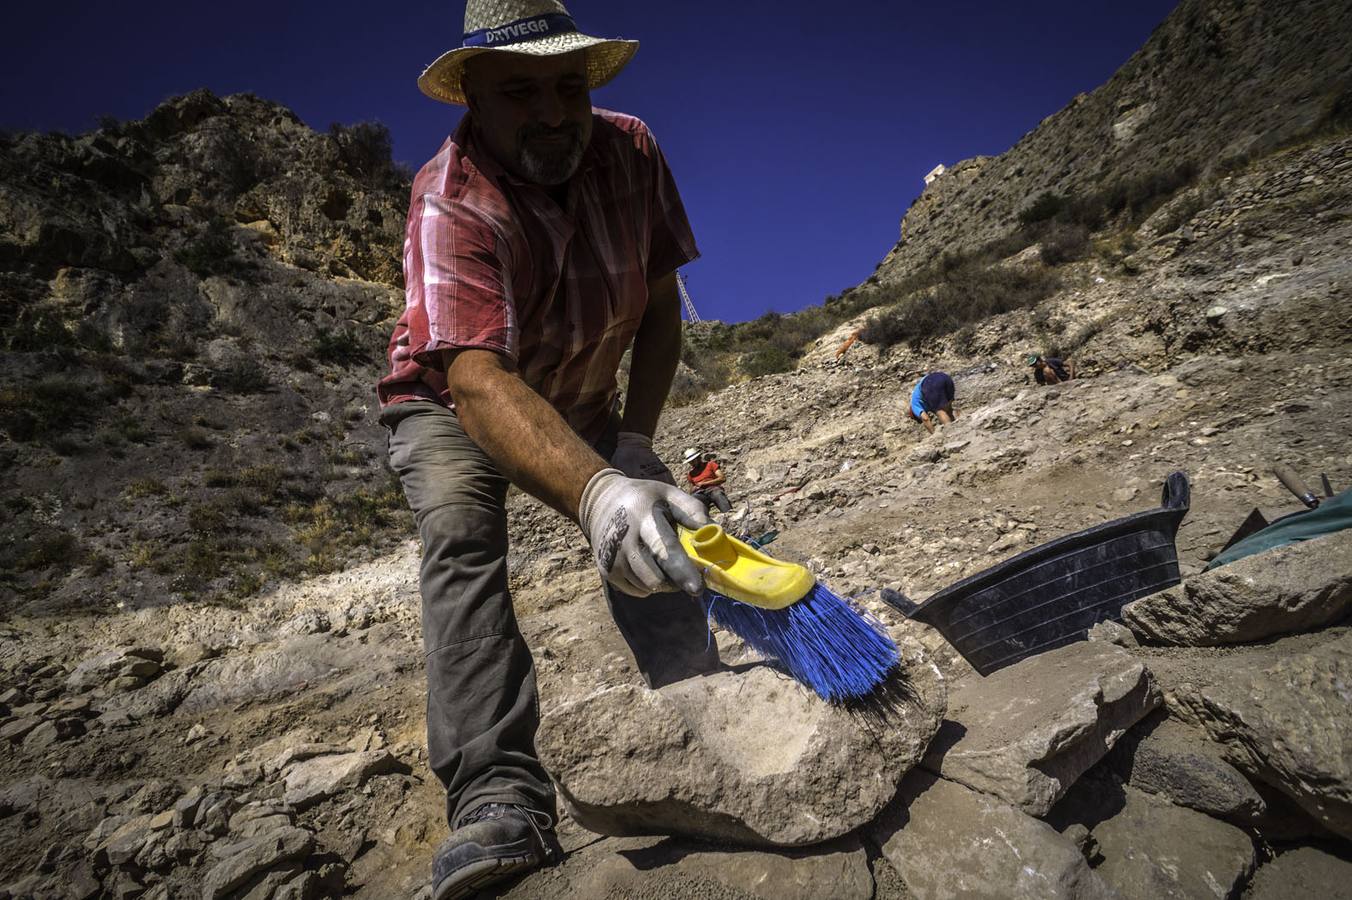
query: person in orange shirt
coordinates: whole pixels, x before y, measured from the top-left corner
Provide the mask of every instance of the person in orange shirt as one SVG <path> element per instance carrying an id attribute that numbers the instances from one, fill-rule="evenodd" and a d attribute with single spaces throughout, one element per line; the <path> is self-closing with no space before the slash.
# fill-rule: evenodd
<path id="1" fill-rule="evenodd" d="M 686 478 L 691 488 L 690 493 L 704 503 L 706 507 L 715 507 L 721 512 L 726 513 L 731 510 L 731 505 L 723 486 L 726 480 L 713 454 L 704 454 L 697 448 L 688 448 L 682 457 L 688 468 Z"/>

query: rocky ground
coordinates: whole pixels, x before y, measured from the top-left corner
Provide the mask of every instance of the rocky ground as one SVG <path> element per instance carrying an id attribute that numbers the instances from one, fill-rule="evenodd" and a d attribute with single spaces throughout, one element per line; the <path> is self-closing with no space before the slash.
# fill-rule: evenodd
<path id="1" fill-rule="evenodd" d="M 643 689 L 602 601 L 576 530 L 525 496 L 512 497 L 513 590 L 542 681 L 542 749 L 583 813 L 563 819 L 564 863 L 503 889 L 508 898 L 1336 896 L 1352 870 L 1352 720 L 1349 715 L 1349 541 L 1329 538 L 1222 578 L 1198 573 L 1255 505 L 1271 515 L 1296 508 L 1267 470 L 1276 461 L 1344 488 L 1352 484 L 1352 326 L 1345 309 L 1352 278 L 1352 142 L 1295 147 L 1216 185 L 1184 227 L 1158 237 L 1145 228 L 1126 267 L 1099 260 L 1075 264 L 1065 289 L 1037 310 L 985 322 L 962 350 L 942 345 L 925 356 L 858 345 L 839 361 L 833 350 L 857 322 L 821 340 L 798 370 L 733 386 L 665 416 L 657 446 L 671 462 L 691 443 L 716 450 L 726 462 L 736 531 L 780 533 L 771 550 L 811 565 L 821 579 L 882 618 L 902 642 L 910 693 L 877 719 L 834 712 L 748 657 L 732 635 L 718 635 L 728 673 L 654 694 Z M 440 791 L 425 766 L 415 541 L 319 577 L 279 581 L 238 607 L 187 601 L 76 614 L 29 607 L 1 627 L 0 762 L 0 897 L 416 897 L 424 890 L 430 854 L 444 832 Z M 1124 627 L 980 679 L 934 631 L 903 619 L 878 599 L 884 587 L 916 600 L 1039 542 L 1157 504 L 1161 482 L 1176 469 L 1192 479 L 1192 507 L 1177 540 L 1185 587 L 1129 610 Z M 1048 389 L 1029 384 L 1017 359 L 1051 330 L 1094 328 L 1081 360 L 1082 380 Z M 949 370 L 957 379 L 959 420 L 930 437 L 903 417 L 903 401 L 914 381 L 930 367 Z M 580 823 L 607 830 L 668 830 L 678 837 L 605 837 Z"/>
<path id="2" fill-rule="evenodd" d="M 793 371 L 739 382 L 664 415 L 656 447 L 673 464 L 693 444 L 722 458 L 734 507 L 724 524 L 803 564 L 887 625 L 903 652 L 897 681 L 868 707 L 832 709 L 750 654 L 733 634 L 715 635 L 726 670 L 655 691 L 646 690 L 612 622 L 576 528 L 517 491 L 510 496 L 512 591 L 541 682 L 541 752 L 564 795 L 562 863 L 499 889 L 504 898 L 710 899 L 1347 897 L 1352 877 L 1352 541 L 1344 534 L 1202 572 L 1253 507 L 1273 517 L 1298 505 L 1268 472 L 1275 462 L 1352 487 L 1352 175 L 1345 4 L 1306 0 L 1289 10 L 1225 0 L 1187 0 L 1114 80 L 1046 121 L 1008 154 L 958 165 L 923 193 L 867 290 L 900 284 L 950 251 L 995 247 L 1042 190 L 1102 205 L 1113 184 L 1139 189 L 1140 210 L 1106 206 L 1079 259 L 1051 261 L 1025 240 L 984 274 L 1025 267 L 1059 286 L 1049 298 L 911 348 L 859 344 L 837 357 L 869 313 L 815 340 Z M 387 467 L 371 389 L 401 299 L 398 250 L 408 186 L 378 125 L 310 131 L 289 111 L 255 97 L 194 93 L 86 135 L 0 135 L 0 747 L 0 898 L 421 898 L 444 825 L 442 792 L 426 768 L 416 537 Z M 1192 505 L 1177 538 L 1183 584 L 1137 602 L 1083 640 L 981 678 L 940 635 L 882 602 L 885 589 L 915 601 L 1037 544 L 1158 504 L 1162 483 L 1176 470 L 1190 478 Z M 903 415 L 911 385 L 933 368 L 955 376 L 959 419 L 930 437 Z M 1030 383 L 1024 353 L 1073 345 L 1082 379 L 1046 389 Z"/>

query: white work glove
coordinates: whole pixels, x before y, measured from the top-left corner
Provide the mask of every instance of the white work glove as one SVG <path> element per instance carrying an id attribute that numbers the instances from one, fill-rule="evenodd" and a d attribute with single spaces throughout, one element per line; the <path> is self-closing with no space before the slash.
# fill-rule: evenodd
<path id="1" fill-rule="evenodd" d="M 610 459 L 611 464 L 625 475 L 631 478 L 659 481 L 674 486 L 676 483 L 672 473 L 652 449 L 652 438 L 640 433 L 623 431 L 618 433 L 616 447 Z"/>
<path id="2" fill-rule="evenodd" d="M 704 504 L 677 488 L 654 481 L 629 478 L 617 469 L 604 469 L 592 476 L 582 495 L 579 511 L 579 522 L 590 543 L 599 572 L 604 579 L 626 594 L 638 597 L 678 588 L 688 594 L 697 594 L 703 590 L 702 573 L 681 547 L 672 521 L 694 530 L 710 522 Z"/>

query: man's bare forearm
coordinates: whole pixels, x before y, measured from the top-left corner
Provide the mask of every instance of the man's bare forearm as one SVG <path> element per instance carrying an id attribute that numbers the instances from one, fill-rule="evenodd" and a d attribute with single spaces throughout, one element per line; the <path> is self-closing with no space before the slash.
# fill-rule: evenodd
<path id="1" fill-rule="evenodd" d="M 621 430 L 641 433 L 650 437 L 654 434 L 679 361 L 681 346 L 681 326 L 679 296 L 674 272 L 649 285 L 649 302 L 633 345 L 628 390 L 626 396 Z"/>
<path id="2" fill-rule="evenodd" d="M 548 403 L 526 385 L 499 354 L 483 350 L 465 350 L 456 355 L 447 369 L 448 384 L 460 419 L 467 434 L 481 447 L 510 481 L 563 514 L 576 521 L 581 495 L 591 477 L 608 464 L 590 448 Z"/>

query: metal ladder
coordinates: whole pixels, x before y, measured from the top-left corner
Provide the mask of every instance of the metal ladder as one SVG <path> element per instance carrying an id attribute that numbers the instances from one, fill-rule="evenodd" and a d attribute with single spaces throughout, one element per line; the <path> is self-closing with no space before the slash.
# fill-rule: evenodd
<path id="1" fill-rule="evenodd" d="M 685 281 L 683 276 L 678 270 L 676 277 L 678 288 L 686 313 L 688 322 L 697 323 L 702 321 L 694 306 L 693 302 L 686 287 Z"/>

